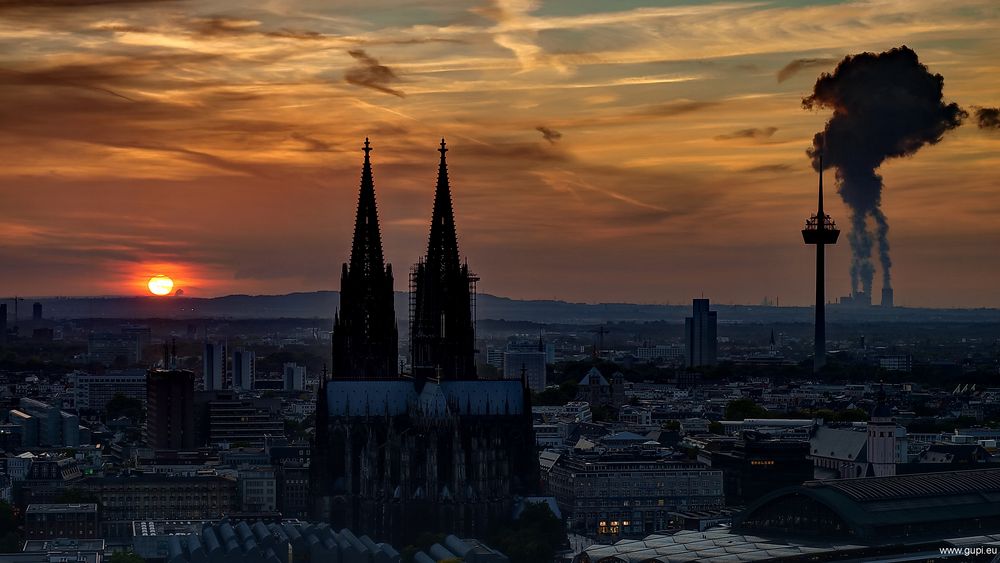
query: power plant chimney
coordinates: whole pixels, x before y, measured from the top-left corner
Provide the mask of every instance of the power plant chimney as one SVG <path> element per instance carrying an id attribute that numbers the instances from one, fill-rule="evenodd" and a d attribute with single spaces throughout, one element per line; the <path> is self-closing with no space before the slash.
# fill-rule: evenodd
<path id="1" fill-rule="evenodd" d="M 883 287 L 882 292 L 881 306 L 884 308 L 892 308 L 894 305 L 894 300 L 893 291 L 892 287 Z"/>
<path id="2" fill-rule="evenodd" d="M 835 223 L 823 210 L 823 156 L 821 151 L 819 155 L 819 173 L 818 206 L 817 214 L 807 219 L 805 227 L 802 231 L 803 240 L 807 244 L 816 245 L 816 294 L 815 317 L 814 368 L 814 373 L 820 371 L 826 362 L 825 321 L 825 246 L 836 244 L 840 232 Z"/>

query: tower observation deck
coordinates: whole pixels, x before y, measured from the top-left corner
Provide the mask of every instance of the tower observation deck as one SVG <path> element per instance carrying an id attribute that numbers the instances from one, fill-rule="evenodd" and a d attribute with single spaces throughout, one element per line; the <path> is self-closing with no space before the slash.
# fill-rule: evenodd
<path id="1" fill-rule="evenodd" d="M 816 245 L 816 292 L 815 317 L 814 371 L 819 371 L 826 363 L 825 321 L 825 246 L 836 244 L 839 237 L 840 231 L 830 216 L 824 213 L 823 206 L 823 168 L 822 155 L 819 156 L 819 168 L 818 208 L 816 213 L 806 220 L 805 227 L 801 232 L 805 244 Z"/>

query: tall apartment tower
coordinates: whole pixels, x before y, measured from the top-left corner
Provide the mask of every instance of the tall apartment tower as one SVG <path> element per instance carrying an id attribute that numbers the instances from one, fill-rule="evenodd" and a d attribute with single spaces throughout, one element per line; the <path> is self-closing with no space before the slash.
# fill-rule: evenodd
<path id="1" fill-rule="evenodd" d="M 231 366 L 231 381 L 232 389 L 236 391 L 248 391 L 254 389 L 256 363 L 255 352 L 241 347 L 237 347 L 232 351 Z"/>
<path id="2" fill-rule="evenodd" d="M 147 417 L 144 438 L 148 447 L 158 450 L 174 450 L 195 448 L 194 408 L 194 388 L 195 376 L 192 371 L 172 369 L 151 369 L 147 377 Z"/>
<path id="3" fill-rule="evenodd" d="M 204 388 L 206 391 L 217 390 L 223 390 L 226 382 L 227 354 L 227 344 L 222 340 L 217 342 L 205 342 L 203 356 L 203 374 Z"/>
<path id="4" fill-rule="evenodd" d="M 687 348 L 686 365 L 691 367 L 716 365 L 717 361 L 717 313 L 710 310 L 710 304 L 709 299 L 693 299 L 693 316 L 685 318 L 685 331 Z"/>

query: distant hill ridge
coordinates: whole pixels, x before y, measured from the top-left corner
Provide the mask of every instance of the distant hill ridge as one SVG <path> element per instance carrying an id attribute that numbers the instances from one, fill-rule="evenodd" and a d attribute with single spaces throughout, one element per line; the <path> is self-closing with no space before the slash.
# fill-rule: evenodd
<path id="1" fill-rule="evenodd" d="M 30 319 L 31 303 L 42 302 L 44 317 L 49 319 L 104 318 L 138 319 L 145 318 L 331 318 L 339 305 L 339 291 L 317 291 L 274 295 L 233 295 L 211 298 L 185 297 L 63 297 L 26 299 L 20 303 L 21 320 Z M 690 314 L 690 305 L 664 305 L 613 303 L 586 304 L 554 300 L 520 300 L 479 293 L 476 302 L 478 319 L 584 324 L 621 321 L 654 321 L 683 322 L 684 317 Z M 998 309 L 863 308 L 832 305 L 827 308 L 829 322 L 858 321 L 887 321 L 910 322 L 930 321 L 975 322 L 998 322 Z M 812 307 L 779 307 L 712 304 L 719 313 L 720 322 L 813 322 Z M 408 310 L 408 295 L 404 292 L 395 292 L 396 316 L 405 320 Z M 8 323 L 13 323 L 13 307 L 8 304 Z"/>

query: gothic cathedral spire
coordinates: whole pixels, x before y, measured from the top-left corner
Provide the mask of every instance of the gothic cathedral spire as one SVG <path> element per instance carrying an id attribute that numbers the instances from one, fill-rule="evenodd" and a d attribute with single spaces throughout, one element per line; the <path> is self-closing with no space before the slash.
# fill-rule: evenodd
<path id="1" fill-rule="evenodd" d="M 397 355 L 398 338 L 393 301 L 393 278 L 391 265 L 386 265 L 384 261 L 370 158 L 371 146 L 367 137 L 363 148 L 364 158 L 350 261 L 342 265 L 340 308 L 336 316 L 333 334 L 333 360 L 332 379 L 390 379 L 398 376 Z"/>
<path id="2" fill-rule="evenodd" d="M 413 268 L 411 285 L 413 308 L 411 335 L 411 348 L 413 371 L 417 379 L 476 379 L 474 355 L 474 330 L 472 314 L 473 278 L 466 265 L 460 262 L 455 223 L 446 160 L 446 143 L 441 139 L 439 169 L 426 256 Z"/>

